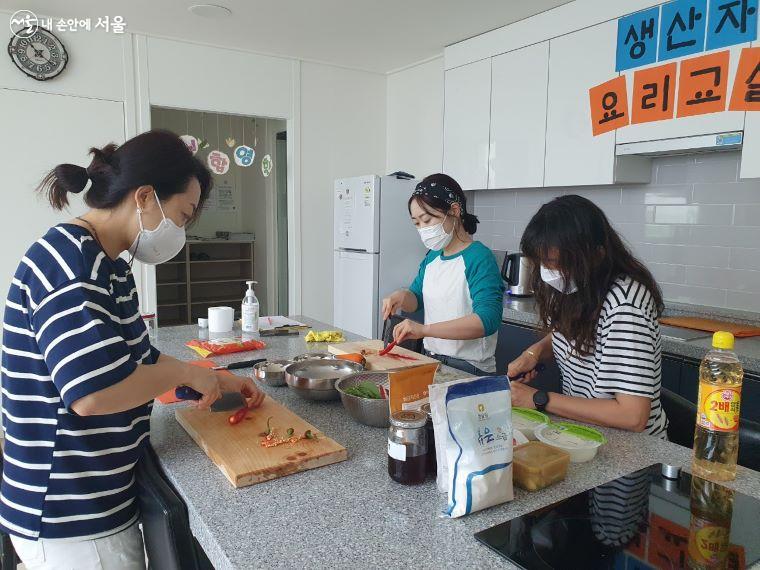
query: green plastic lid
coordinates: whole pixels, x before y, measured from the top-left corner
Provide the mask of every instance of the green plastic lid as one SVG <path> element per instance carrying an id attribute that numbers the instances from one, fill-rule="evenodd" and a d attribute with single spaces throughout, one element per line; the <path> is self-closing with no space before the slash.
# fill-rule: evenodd
<path id="1" fill-rule="evenodd" d="M 607 440 L 602 433 L 592 428 L 566 422 L 555 422 L 551 425 L 558 427 L 565 432 L 573 435 L 581 439 L 597 442 L 601 444 L 606 444 Z"/>
<path id="2" fill-rule="evenodd" d="M 545 414 L 534 409 L 523 408 L 517 407 L 512 407 L 512 414 L 520 417 L 525 420 L 537 423 L 550 423 L 550 419 L 548 415 Z"/>

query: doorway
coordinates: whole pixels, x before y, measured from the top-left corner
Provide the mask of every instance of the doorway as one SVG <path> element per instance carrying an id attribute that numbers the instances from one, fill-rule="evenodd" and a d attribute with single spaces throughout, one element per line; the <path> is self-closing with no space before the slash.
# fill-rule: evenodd
<path id="1" fill-rule="evenodd" d="M 287 260 L 287 175 L 279 172 L 286 173 L 286 152 L 278 152 L 277 135 L 286 132 L 286 120 L 198 111 L 154 106 L 151 110 L 151 128 L 170 130 L 180 136 L 212 172 L 213 188 L 198 220 L 187 231 L 187 246 L 170 262 L 156 267 L 156 293 L 158 326 L 195 323 L 199 317 L 205 317 L 210 306 L 231 305 L 238 316 L 248 280 L 254 280 L 262 315 L 287 314 L 280 311 L 281 290 L 285 291 L 286 309 L 288 285 Z M 285 272 L 280 271 L 280 250 L 285 250 Z M 280 192 L 285 194 L 285 212 L 280 216 Z"/>

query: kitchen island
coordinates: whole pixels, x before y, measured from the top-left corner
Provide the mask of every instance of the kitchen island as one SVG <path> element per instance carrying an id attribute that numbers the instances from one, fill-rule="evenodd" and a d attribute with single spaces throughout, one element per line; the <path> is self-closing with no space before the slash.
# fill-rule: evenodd
<path id="1" fill-rule="evenodd" d="M 571 466 L 565 481 L 541 491 L 530 493 L 515 488 L 515 501 L 458 519 L 441 518 L 440 514 L 447 497 L 439 493 L 432 481 L 416 487 L 405 487 L 392 481 L 387 473 L 387 430 L 360 425 L 346 414 L 340 402 L 309 402 L 292 393 L 288 387 L 262 387 L 264 391 L 348 449 L 348 461 L 239 489 L 234 488 L 174 419 L 174 409 L 187 404 L 155 405 L 151 420 L 151 441 L 167 477 L 186 502 L 192 531 L 216 569 L 269 568 L 433 568 L 452 567 L 483 568 L 514 567 L 472 538 L 475 532 L 545 506 L 660 461 L 688 468 L 692 450 L 640 434 L 602 428 L 608 442 L 592 462 Z M 219 365 L 245 358 L 289 358 L 308 351 L 324 350 L 326 345 L 304 343 L 303 334 L 298 337 L 274 337 L 266 339 L 267 348 L 259 352 L 216 358 Z M 197 357 L 183 344 L 198 334 L 195 326 L 159 329 L 155 345 L 164 353 L 187 361 Z M 746 494 L 760 498 L 760 474 L 740 467 L 736 481 L 728 485 Z M 437 378 L 438 382 L 467 375 L 444 367 Z M 316 329 L 330 329 L 331 325 L 296 316 Z M 348 340 L 358 340 L 355 335 L 346 335 Z"/>

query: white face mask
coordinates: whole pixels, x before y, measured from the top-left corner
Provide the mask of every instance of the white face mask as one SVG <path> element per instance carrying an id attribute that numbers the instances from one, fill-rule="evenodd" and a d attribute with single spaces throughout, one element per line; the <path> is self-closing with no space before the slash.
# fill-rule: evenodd
<path id="1" fill-rule="evenodd" d="M 540 270 L 542 280 L 546 283 L 560 292 L 566 294 L 571 294 L 576 292 L 579 289 L 573 279 L 570 279 L 569 283 L 565 283 L 565 280 L 560 271 L 548 269 L 542 263 Z"/>
<path id="2" fill-rule="evenodd" d="M 451 241 L 453 237 L 453 227 L 451 233 L 446 233 L 444 226 L 447 217 L 446 215 L 443 222 L 430 226 L 419 228 L 418 229 L 421 239 L 425 247 L 434 251 L 438 251 L 444 249 Z"/>
<path id="3" fill-rule="evenodd" d="M 144 229 L 142 219 L 142 211 L 139 207 L 137 211 L 140 230 L 132 245 L 129 249 L 129 253 L 137 260 L 151 265 L 161 264 L 171 259 L 177 255 L 185 244 L 186 239 L 185 230 L 179 227 L 170 219 L 166 218 L 157 195 L 157 200 L 163 219 L 155 229 L 151 230 Z"/>

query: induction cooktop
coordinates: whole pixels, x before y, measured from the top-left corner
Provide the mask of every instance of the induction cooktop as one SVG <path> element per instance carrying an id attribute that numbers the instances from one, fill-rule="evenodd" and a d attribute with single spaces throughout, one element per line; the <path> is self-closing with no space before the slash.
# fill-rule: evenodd
<path id="1" fill-rule="evenodd" d="M 632 570 L 698 568 L 738 570 L 749 567 L 760 559 L 760 501 L 715 483 L 682 472 L 675 478 L 664 477 L 662 464 L 656 464 L 585 492 L 477 533 L 475 538 L 517 566 L 529 570 L 566 569 L 599 569 Z"/>

